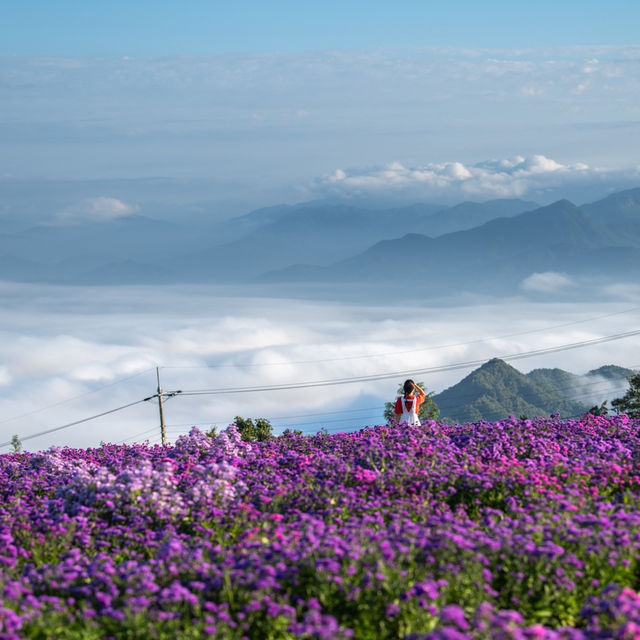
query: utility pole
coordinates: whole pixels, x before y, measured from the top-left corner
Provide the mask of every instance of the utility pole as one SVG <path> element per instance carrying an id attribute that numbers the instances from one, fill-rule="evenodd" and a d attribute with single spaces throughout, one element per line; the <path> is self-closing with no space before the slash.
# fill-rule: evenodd
<path id="1" fill-rule="evenodd" d="M 161 388 L 159 372 L 159 367 L 156 367 L 157 379 L 157 394 L 159 405 L 160 422 L 161 436 L 161 440 L 162 446 L 166 446 L 166 430 L 164 418 L 163 401 L 163 393 Z"/>
<path id="2" fill-rule="evenodd" d="M 166 446 L 167 442 L 166 433 L 166 428 L 164 414 L 163 398 L 171 398 L 183 392 L 180 390 L 169 392 L 162 391 L 159 372 L 159 367 L 156 367 L 157 383 L 157 393 L 144 399 L 144 401 L 148 401 L 157 397 L 158 399 L 160 420 L 161 440 L 162 446 Z"/>

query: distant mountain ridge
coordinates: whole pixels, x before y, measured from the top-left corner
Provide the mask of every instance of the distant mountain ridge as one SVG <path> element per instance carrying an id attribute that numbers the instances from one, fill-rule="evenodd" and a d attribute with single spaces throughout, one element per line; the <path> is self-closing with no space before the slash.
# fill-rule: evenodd
<path id="1" fill-rule="evenodd" d="M 622 396 L 628 386 L 628 379 L 635 371 L 613 365 L 607 365 L 581 376 L 559 369 L 536 369 L 525 375 L 499 358 L 494 358 L 475 370 L 458 383 L 433 397 L 440 410 L 440 416 L 445 421 L 465 423 L 483 421 L 494 421 L 514 415 L 531 417 L 558 414 L 564 417 L 569 417 L 583 414 L 596 404 Z"/>
<path id="2" fill-rule="evenodd" d="M 605 202 L 593 203 L 588 211 L 565 200 L 506 218 L 496 218 L 471 229 L 458 231 L 434 238 L 414 233 L 378 243 L 361 254 L 327 267 L 297 266 L 267 276 L 268 281 L 400 281 L 406 273 L 423 274 L 429 281 L 429 287 L 436 287 L 442 292 L 460 287 L 487 293 L 517 290 L 518 285 L 532 273 L 553 271 L 580 277 L 631 279 L 640 276 L 640 188 L 606 199 L 613 208 L 609 213 Z"/>
<path id="3" fill-rule="evenodd" d="M 512 295 L 534 273 L 554 272 L 566 275 L 567 282 L 591 278 L 609 281 L 626 281 L 640 278 L 640 189 L 631 189 L 579 207 L 564 199 L 543 207 L 524 200 L 495 200 L 482 203 L 466 202 L 450 207 L 426 203 L 398 207 L 366 208 L 343 202 L 313 202 L 264 208 L 233 219 L 191 223 L 161 222 L 139 214 L 102 222 L 40 226 L 28 230 L 0 235 L 0 279 L 68 284 L 242 283 L 287 285 L 293 283 L 373 283 L 381 287 L 403 282 L 410 273 L 415 290 L 426 296 L 462 291 Z"/>
<path id="4" fill-rule="evenodd" d="M 70 219 L 40 225 L 16 232 L 0 234 L 0 278 L 74 284 L 118 284 L 168 282 L 196 282 L 213 283 L 246 282 L 268 271 L 281 269 L 297 262 L 306 261 L 327 265 L 363 251 L 383 238 L 400 235 L 414 229 L 438 233 L 472 225 L 499 215 L 514 215 L 537 205 L 528 201 L 510 199 L 482 203 L 468 202 L 451 207 L 427 203 L 399 207 L 367 208 L 342 202 L 311 202 L 262 208 L 232 219 L 208 221 L 203 217 L 197 224 L 160 221 L 148 216 L 137 214 L 101 221 Z"/>

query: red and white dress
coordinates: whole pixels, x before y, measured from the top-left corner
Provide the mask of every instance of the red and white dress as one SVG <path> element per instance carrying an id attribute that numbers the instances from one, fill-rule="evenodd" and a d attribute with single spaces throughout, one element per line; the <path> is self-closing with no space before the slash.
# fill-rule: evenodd
<path id="1" fill-rule="evenodd" d="M 419 410 L 425 399 L 425 395 L 417 396 L 413 396 L 412 395 L 405 397 L 399 397 L 396 402 L 395 411 L 396 418 L 400 424 L 407 424 L 410 426 L 419 426 L 421 423 L 418 416 Z"/>

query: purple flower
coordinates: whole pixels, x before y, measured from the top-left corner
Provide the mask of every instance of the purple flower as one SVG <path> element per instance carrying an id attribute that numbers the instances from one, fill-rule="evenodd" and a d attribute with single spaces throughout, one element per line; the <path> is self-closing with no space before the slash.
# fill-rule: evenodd
<path id="1" fill-rule="evenodd" d="M 453 625 L 461 631 L 467 631 L 470 627 L 463 609 L 457 605 L 447 605 L 440 611 L 440 619 L 445 624 Z"/>

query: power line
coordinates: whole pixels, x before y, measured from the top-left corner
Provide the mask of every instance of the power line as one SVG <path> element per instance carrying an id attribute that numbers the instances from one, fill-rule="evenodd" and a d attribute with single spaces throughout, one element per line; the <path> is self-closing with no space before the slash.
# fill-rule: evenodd
<path id="1" fill-rule="evenodd" d="M 348 410 L 310 413 L 291 416 L 277 416 L 268 418 L 273 423 L 282 420 L 292 420 L 296 418 L 315 417 L 338 415 L 344 416 L 342 418 L 304 422 L 289 422 L 274 424 L 274 428 L 300 428 L 315 425 L 325 425 L 333 423 L 349 423 L 356 419 L 361 420 L 373 420 L 382 418 L 382 410 L 380 406 Z M 552 385 L 554 390 L 562 396 L 569 390 L 577 389 L 579 393 L 563 397 L 567 401 L 579 402 L 595 395 L 601 389 L 611 391 L 613 386 L 623 383 L 623 379 L 607 380 L 598 380 L 591 382 L 580 382 L 585 379 L 579 376 L 576 385 Z M 167 425 L 173 434 L 181 434 L 186 433 L 180 428 L 202 423 L 213 424 L 228 422 L 231 420 L 195 420 L 189 423 Z M 464 399 L 473 397 L 473 394 L 464 394 L 456 398 L 460 401 L 457 406 L 447 408 L 447 412 L 454 412 L 464 405 Z M 372 411 L 379 411 L 376 415 L 349 416 L 344 414 L 366 413 Z M 332 427 L 327 430 L 332 431 L 341 429 L 341 427 Z M 313 433 L 309 429 L 301 429 L 306 434 Z M 638 367 L 628 367 L 633 370 Z M 495 419 L 500 417 L 497 413 Z"/>
<path id="2" fill-rule="evenodd" d="M 301 427 L 306 426 L 326 424 L 337 423 L 344 423 L 348 421 L 344 419 L 333 419 L 331 420 L 325 420 L 308 422 L 298 423 L 288 423 L 277 425 L 279 427 L 289 428 L 292 427 Z M 360 420 L 366 420 L 383 419 L 382 412 L 381 410 L 380 413 L 375 415 L 360 416 Z"/>
<path id="3" fill-rule="evenodd" d="M 158 431 L 157 427 L 153 427 L 153 428 L 126 438 L 120 440 L 115 444 L 122 444 L 126 442 L 131 440 L 135 440 L 142 436 L 153 434 L 157 435 L 157 431 Z"/>
<path id="4" fill-rule="evenodd" d="M 342 424 L 351 422 L 356 419 L 363 420 L 374 420 L 383 418 L 381 412 L 374 415 L 354 416 L 346 416 L 342 418 L 307 422 L 296 422 L 273 424 L 276 429 L 300 429 L 304 435 L 313 435 L 314 431 L 305 427 L 316 425 Z M 296 416 L 281 416 L 269 418 L 270 422 L 278 420 L 292 419 L 302 417 L 318 417 L 328 415 L 342 415 L 350 413 L 359 413 L 380 410 L 380 406 L 349 410 L 304 414 Z M 568 400 L 579 401 L 594 394 L 598 388 L 610 388 L 610 383 L 623 382 L 621 380 L 601 381 L 580 385 L 583 389 L 589 386 L 590 390 L 575 396 L 564 398 Z M 214 424 L 226 421 L 220 420 L 195 420 L 191 423 L 166 425 L 172 435 L 183 435 L 187 433 L 181 428 L 200 423 Z M 346 427 L 337 426 L 325 427 L 326 431 L 331 433 L 338 432 L 344 429 L 348 429 L 353 426 L 348 423 Z M 572 386 L 554 386 L 553 389 L 561 393 L 574 387 Z M 491 419 L 497 420 L 505 417 L 497 413 Z M 584 414 L 576 414 L 569 416 L 564 416 L 567 420 Z M 363 425 L 358 425 L 355 429 L 363 429 Z M 453 412 L 459 407 L 447 409 Z M 146 435 L 148 431 L 138 435 Z M 634 366 L 630 369 L 638 368 Z"/>
<path id="5" fill-rule="evenodd" d="M 274 416 L 269 418 L 270 421 L 281 420 L 291 420 L 299 418 L 314 417 L 329 415 L 341 415 L 349 413 L 368 412 L 378 409 L 377 405 L 376 407 L 368 407 L 357 409 L 347 409 L 339 411 L 321 412 L 303 414 L 287 416 Z M 225 422 L 225 420 L 219 419 L 212 420 L 208 418 L 201 420 L 194 420 L 190 423 L 168 424 L 166 428 L 173 428 L 191 426 L 196 423 L 217 424 L 215 423 Z"/>
<path id="6" fill-rule="evenodd" d="M 333 386 L 363 382 L 369 382 L 413 375 L 423 375 L 472 367 L 486 363 L 486 358 L 483 359 L 433 367 L 343 378 L 264 386 L 192 390 L 182 390 L 182 396 L 215 395 L 272 391 Z M 513 354 L 498 356 L 503 360 L 518 360 L 545 354 L 554 353 L 618 340 L 633 336 L 640 335 L 640 329 L 627 332 L 571 343 Z"/>
<path id="7" fill-rule="evenodd" d="M 598 388 L 610 389 L 614 386 L 628 383 L 624 378 L 606 379 L 600 379 L 591 382 L 585 374 L 584 376 L 577 376 L 575 383 L 557 385 L 549 381 L 552 386 L 553 390 L 558 392 L 565 397 L 566 400 L 578 400 L 581 398 L 587 398 L 596 393 Z M 463 402 L 469 398 L 474 398 L 474 393 L 468 393 L 460 394 L 456 393 L 456 399 Z M 575 394 L 570 396 L 564 394 L 572 390 L 576 390 Z M 626 367 L 631 370 L 637 370 L 638 366 Z M 530 374 L 524 374 L 527 378 Z M 444 393 L 448 390 L 446 390 L 440 393 Z"/>
<path id="8" fill-rule="evenodd" d="M 583 376 L 577 376 L 576 385 L 553 385 L 553 390 L 558 392 L 562 395 L 569 390 L 575 389 L 579 392 L 572 396 L 565 399 L 578 401 L 596 394 L 600 388 L 609 390 L 617 384 L 623 385 L 626 381 L 622 378 L 598 380 L 592 382 Z M 346 409 L 338 411 L 328 411 L 282 416 L 269 416 L 270 422 L 338 415 L 345 416 L 343 420 L 352 419 L 345 414 L 354 414 L 379 410 L 381 406 L 371 406 L 354 409 Z M 196 418 L 188 423 L 175 423 L 167 424 L 166 427 L 174 432 L 182 432 L 181 428 L 188 427 L 199 424 L 210 424 L 229 423 L 231 417 L 212 419 L 208 417 L 200 419 Z M 474 397 L 472 393 L 457 394 L 456 398 L 463 400 Z M 635 365 L 627 368 L 634 370 L 639 367 Z M 295 425 L 295 422 L 285 426 Z M 374 416 L 361 416 L 364 418 Z"/>
<path id="9" fill-rule="evenodd" d="M 168 393 L 160 391 L 160 387 L 155 395 L 79 420 L 21 438 L 22 442 L 77 425 L 127 408 L 147 401 L 162 395 L 172 396 L 179 394 L 186 396 L 207 395 L 217 395 L 235 393 L 245 393 L 331 386 L 381 380 L 410 375 L 422 375 L 439 372 L 455 370 L 484 364 L 487 360 L 483 359 L 415 370 L 386 373 L 318 381 L 311 381 L 300 383 L 275 385 L 259 387 L 249 387 L 203 390 L 179 391 Z M 594 345 L 622 339 L 640 334 L 640 330 L 633 330 L 628 332 L 572 343 L 503 356 L 502 360 L 514 360 Z M 0 447 L 11 446 L 10 442 L 0 443 Z M 144 373 L 140 372 L 130 378 Z"/>
<path id="10" fill-rule="evenodd" d="M 20 442 L 30 440 L 44 435 L 58 431 L 107 415 L 144 402 L 147 400 L 143 399 L 118 407 L 114 408 L 92 416 L 69 423 L 31 435 L 20 438 Z M 13 443 L 10 441 L 4 443 L 0 443 L 0 448 L 8 446 Z"/>
<path id="11" fill-rule="evenodd" d="M 481 338 L 465 342 L 445 344 L 406 350 L 356 356 L 347 356 L 325 359 L 281 362 L 273 363 L 245 363 L 241 365 L 231 364 L 188 366 L 164 366 L 163 369 L 209 369 L 236 368 L 240 366 L 244 368 L 253 368 L 305 364 L 318 364 L 332 362 L 376 358 L 424 352 L 488 342 L 494 340 L 533 334 L 595 321 L 640 310 L 640 306 L 630 309 L 594 317 L 526 331 L 505 334 L 497 336 Z"/>
<path id="12" fill-rule="evenodd" d="M 149 368 L 124 378 L 119 379 L 115 381 L 92 390 L 40 408 L 20 415 L 5 419 L 0 421 L 0 424 L 4 424 L 10 422 L 33 415 L 52 408 L 62 405 L 98 392 L 110 387 L 132 379 L 137 377 L 152 370 L 153 369 Z"/>
<path id="13" fill-rule="evenodd" d="M 374 358 L 436 350 L 486 342 L 493 340 L 530 334 L 580 324 L 637 311 L 640 307 L 636 307 L 621 311 L 533 330 L 508 334 L 487 338 L 481 338 L 467 342 L 446 344 L 423 348 L 376 354 L 367 354 L 360 356 L 348 356 L 337 358 L 301 361 L 289 361 L 285 363 L 243 364 L 242 368 L 246 368 L 300 364 L 309 364 Z M 5 424 L 59 406 L 137 377 L 152 370 L 151 367 L 135 374 L 115 381 L 88 392 L 9 418 L 0 420 L 0 424 Z M 159 367 L 165 369 L 211 369 L 231 367 L 236 367 L 237 365 L 205 365 L 188 367 L 170 366 Z M 440 369 L 442 371 L 471 366 L 481 361 L 475 361 L 468 364 L 462 363 L 458 366 Z M 514 359 L 528 355 L 506 356 L 502 359 Z M 187 393 L 187 395 L 205 394 L 205 390 Z M 432 370 L 422 370 L 415 373 L 430 373 Z M 397 372 L 388 376 L 402 375 L 406 372 Z M 229 390 L 228 393 L 238 393 L 242 390 Z M 263 390 L 277 390 L 268 387 Z M 437 367 L 432 372 L 438 372 Z M 317 386 L 327 386 L 322 383 Z M 354 378 L 354 382 L 361 381 Z M 217 393 L 223 391 L 213 390 Z M 382 377 L 376 379 L 386 379 Z"/>

